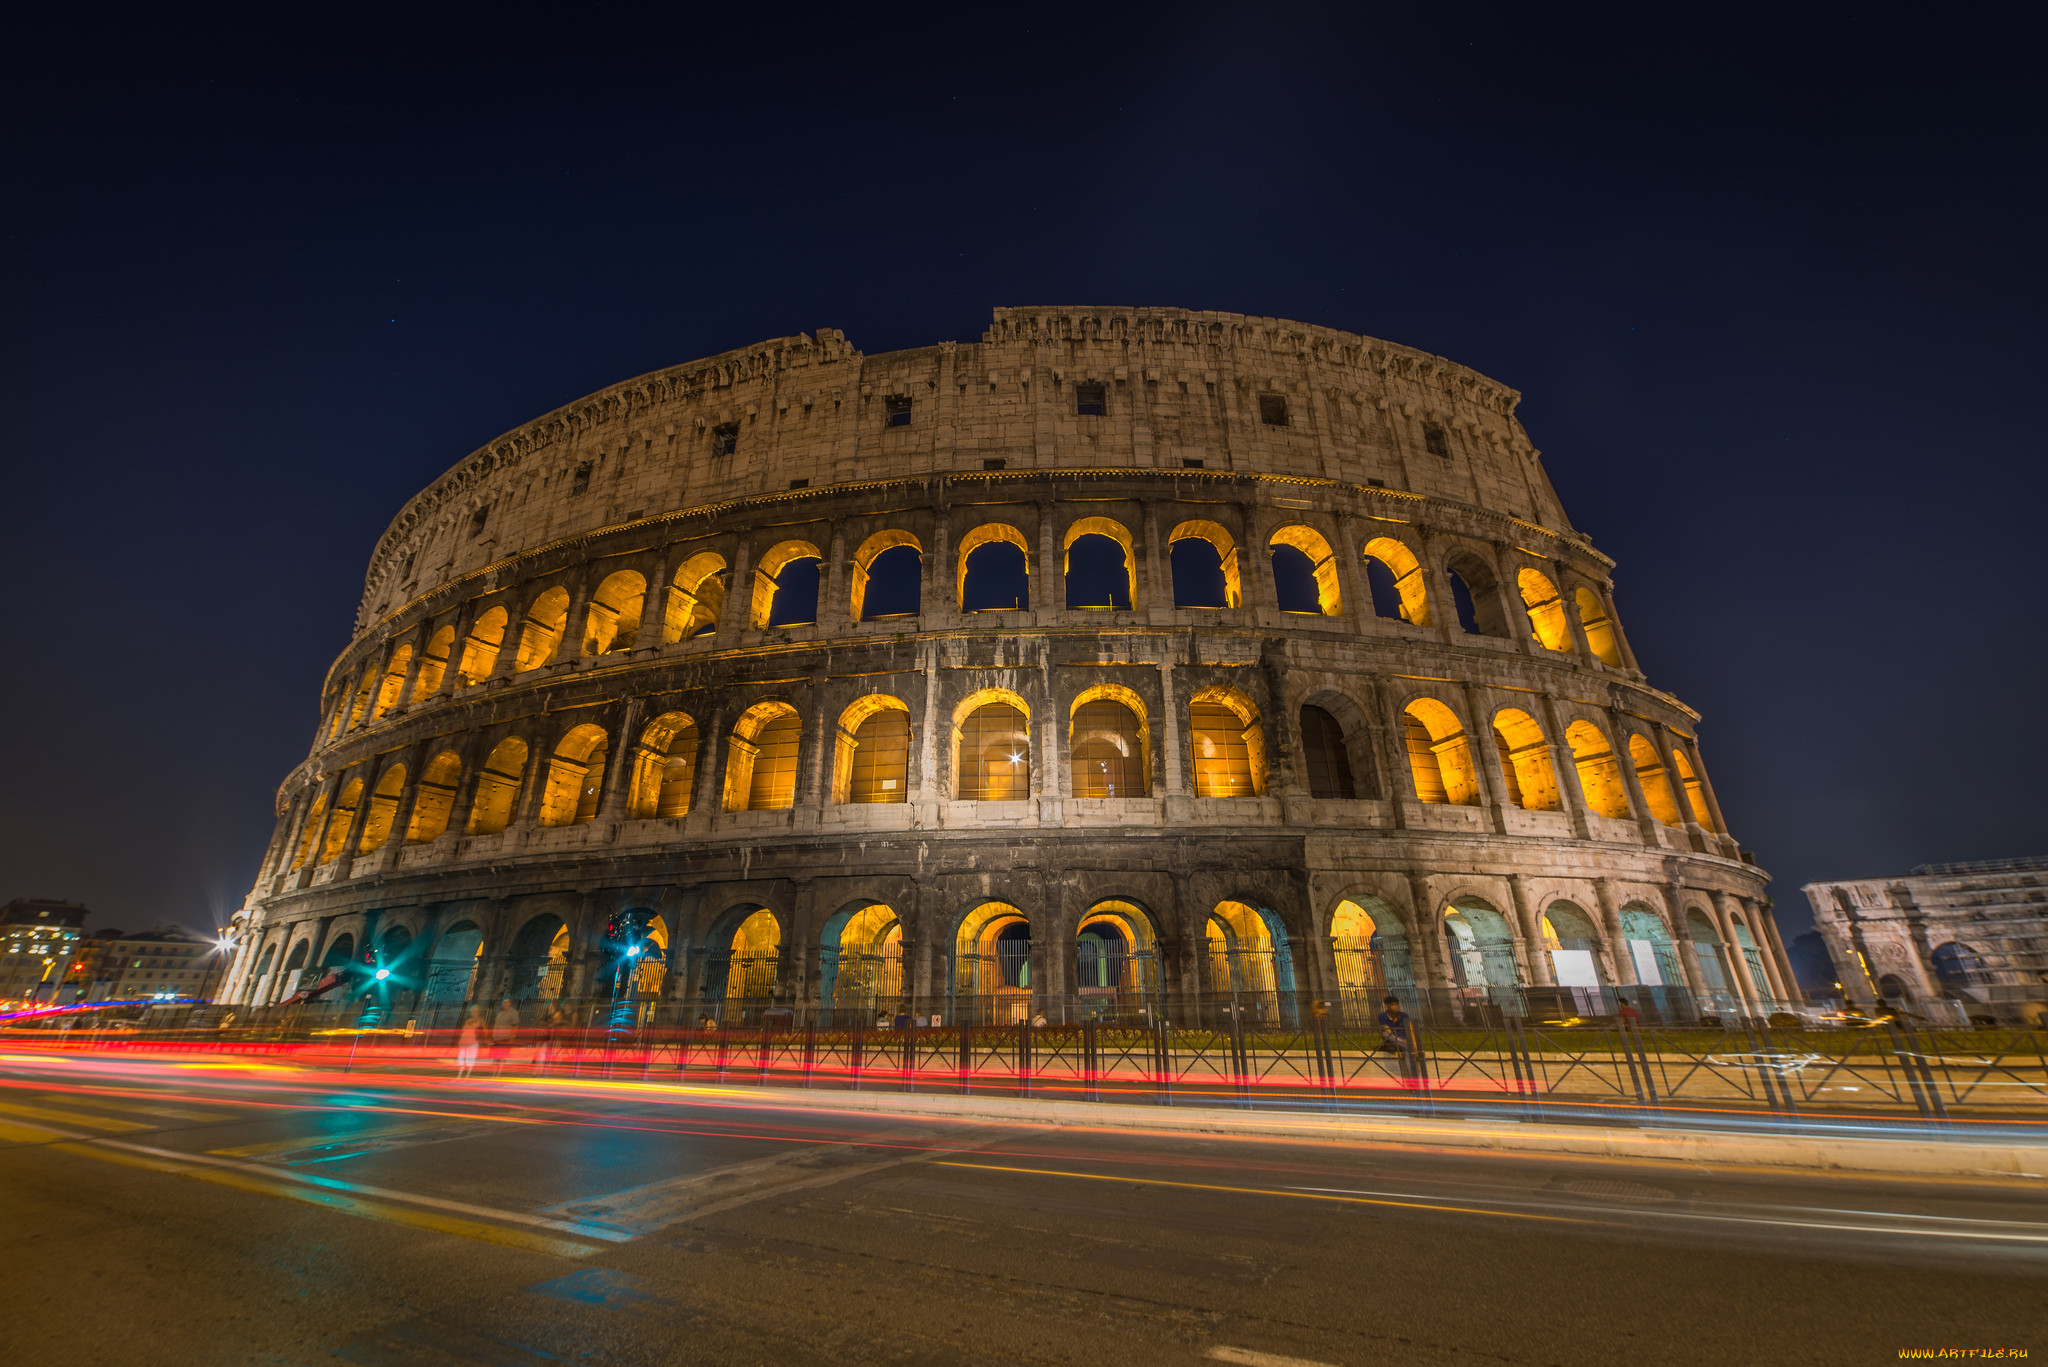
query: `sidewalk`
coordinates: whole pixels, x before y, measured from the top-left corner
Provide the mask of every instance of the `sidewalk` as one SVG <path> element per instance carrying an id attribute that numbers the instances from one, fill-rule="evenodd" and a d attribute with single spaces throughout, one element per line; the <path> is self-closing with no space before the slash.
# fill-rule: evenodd
<path id="1" fill-rule="evenodd" d="M 606 1080 L 589 1078 L 507 1076 L 500 1085 L 517 1088 L 624 1091 L 647 1098 L 823 1112 L 846 1112 L 1145 1132 L 1271 1138 L 1443 1152 L 1471 1151 L 1866 1174 L 1969 1177 L 2048 1182 L 2048 1143 L 1975 1142 L 1967 1138 L 1870 1138 L 1846 1135 L 1761 1134 L 1695 1129 L 1661 1129 L 1483 1119 L 1302 1114 L 1180 1105 L 1169 1107 L 1105 1102 Z"/>

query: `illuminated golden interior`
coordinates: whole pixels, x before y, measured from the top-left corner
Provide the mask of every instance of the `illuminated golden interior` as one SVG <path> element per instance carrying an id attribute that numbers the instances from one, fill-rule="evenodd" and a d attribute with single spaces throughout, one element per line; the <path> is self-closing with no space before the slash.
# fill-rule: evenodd
<path id="1" fill-rule="evenodd" d="M 1671 752 L 1673 771 L 1681 782 L 1693 821 L 1708 832 L 1717 830 L 1707 803 L 1703 785 L 1695 773 L 1689 760 L 1681 749 L 1674 748 Z"/>
<path id="2" fill-rule="evenodd" d="M 1177 525 L 1168 537 L 1168 547 L 1184 539 L 1192 537 L 1208 541 L 1215 549 L 1219 557 L 1225 584 L 1226 607 L 1234 609 L 1240 607 L 1242 602 L 1241 576 L 1235 539 L 1229 531 L 1216 522 L 1207 520 L 1188 520 Z"/>
<path id="3" fill-rule="evenodd" d="M 1020 696 L 1006 690 L 984 689 L 968 696 L 954 709 L 954 749 L 955 799 L 965 801 L 1022 801 L 1030 796 L 1031 751 L 1028 706 Z"/>
<path id="4" fill-rule="evenodd" d="M 1268 928 L 1257 910 L 1238 901 L 1221 901 L 1207 920 L 1205 931 L 1208 982 L 1211 992 L 1268 993 L 1276 990 L 1274 948 Z"/>
<path id="5" fill-rule="evenodd" d="M 899 803 L 907 801 L 909 755 L 911 734 L 907 705 L 890 695 L 872 694 L 857 700 L 841 714 L 835 750 L 832 792 L 834 803 Z"/>
<path id="6" fill-rule="evenodd" d="M 308 812 L 291 868 L 296 870 L 304 865 L 321 830 L 327 805 L 327 795 L 323 792 L 316 796 Z"/>
<path id="7" fill-rule="evenodd" d="M 1149 795 L 1149 739 L 1142 700 L 1133 691 L 1121 685 L 1101 684 L 1085 689 L 1074 701 L 1070 726 L 1070 768 L 1073 796 L 1080 798 L 1135 798 Z"/>
<path id="8" fill-rule="evenodd" d="M 1264 795 L 1267 784 L 1267 763 L 1264 738 L 1256 706 L 1240 691 L 1219 687 L 1207 687 L 1192 695 L 1189 707 L 1190 760 L 1195 794 L 1200 797 L 1238 797 Z"/>
<path id="9" fill-rule="evenodd" d="M 1477 805 L 1479 797 L 1470 744 L 1455 714 L 1442 702 L 1424 698 L 1410 703 L 1403 713 L 1404 736 L 1416 793 L 1421 802 L 1457 805 Z"/>
<path id="10" fill-rule="evenodd" d="M 852 619 L 856 621 L 867 620 L 865 609 L 867 588 L 874 560 L 888 550 L 906 546 L 917 550 L 921 558 L 923 554 L 922 545 L 912 533 L 899 530 L 886 530 L 869 536 L 856 551 L 853 558 L 849 601 Z"/>
<path id="11" fill-rule="evenodd" d="M 1383 987 L 1383 975 L 1371 943 L 1379 928 L 1373 916 L 1357 902 L 1348 899 L 1339 903 L 1332 913 L 1330 931 L 1338 985 L 1341 990 L 1364 991 Z"/>
<path id="12" fill-rule="evenodd" d="M 589 657 L 632 649 L 636 643 L 645 602 L 646 580 L 635 571 L 620 571 L 607 576 L 593 596 L 587 613 L 582 652 Z"/>
<path id="13" fill-rule="evenodd" d="M 720 554 L 706 551 L 689 556 L 679 568 L 669 589 L 664 608 L 662 638 L 663 644 L 671 644 L 715 631 L 724 605 L 727 581 L 725 560 Z"/>
<path id="14" fill-rule="evenodd" d="M 1517 709 L 1505 709 L 1494 716 L 1493 731 L 1510 802 L 1529 810 L 1557 810 L 1561 804 L 1550 748 L 1539 726 L 1527 713 Z"/>
<path id="15" fill-rule="evenodd" d="M 583 824 L 595 818 L 600 800 L 608 750 L 607 732 L 593 724 L 585 723 L 572 728 L 561 740 L 550 760 L 540 805 L 539 825 L 549 827 Z"/>
<path id="16" fill-rule="evenodd" d="M 495 746 L 486 760 L 480 774 L 467 829 L 468 834 L 489 834 L 503 831 L 508 826 L 515 811 L 528 756 L 528 746 L 522 738 L 507 737 Z"/>
<path id="17" fill-rule="evenodd" d="M 1590 722 L 1579 720 L 1567 726 L 1566 739 L 1572 750 L 1582 790 L 1588 809 L 1603 816 L 1625 820 L 1630 814 L 1626 791 L 1618 763 L 1604 735 Z"/>
<path id="18" fill-rule="evenodd" d="M 1134 903 L 1112 899 L 1096 903 L 1083 915 L 1077 927 L 1076 963 L 1077 987 L 1084 991 L 1107 989 L 1137 989 L 1157 985 L 1145 980 L 1148 969 L 1156 976 L 1157 940 L 1150 916 Z"/>
<path id="19" fill-rule="evenodd" d="M 380 778 L 370 798 L 370 807 L 359 844 L 359 854 L 373 853 L 385 845 L 389 839 L 407 777 L 405 765 L 398 763 L 389 767 Z"/>
<path id="20" fill-rule="evenodd" d="M 1425 578 L 1419 560 L 1404 543 L 1392 537 L 1380 537 L 1369 540 L 1363 549 L 1364 557 L 1378 560 L 1388 569 L 1401 602 L 1402 620 L 1424 627 L 1431 624 Z"/>
<path id="21" fill-rule="evenodd" d="M 455 751 L 441 751 L 427 766 L 420 781 L 407 836 L 407 844 L 421 844 L 437 839 L 445 832 L 452 813 L 462 769 L 460 757 Z"/>
<path id="22" fill-rule="evenodd" d="M 529 609 L 523 624 L 515 663 L 515 671 L 525 671 L 540 667 L 554 658 L 566 623 L 569 600 L 567 589 L 557 585 L 538 595 Z"/>
<path id="23" fill-rule="evenodd" d="M 360 777 L 351 778 L 342 786 L 327 824 L 327 828 L 318 862 L 323 864 L 333 860 L 341 854 L 351 827 L 357 806 L 361 798 L 363 783 Z"/>
<path id="24" fill-rule="evenodd" d="M 955 969 L 956 991 L 963 996 L 1027 997 L 1032 984 L 1028 920 L 1016 906 L 991 900 L 971 909 L 963 919 L 955 938 Z M 1028 934 L 1004 936 L 1014 927 L 1022 927 Z M 1016 1008 L 1020 1020 L 1023 1007 L 1021 1000 Z"/>
<path id="25" fill-rule="evenodd" d="M 1566 652 L 1573 648 L 1564 606 L 1551 580 L 1538 570 L 1524 566 L 1517 575 L 1518 587 L 1536 637 L 1544 647 L 1553 651 Z"/>
<path id="26" fill-rule="evenodd" d="M 399 702 L 414 650 L 410 644 L 402 644 L 394 650 L 386 667 L 371 715 L 371 720 L 381 717 Z"/>
<path id="27" fill-rule="evenodd" d="M 1599 599 L 1589 587 L 1579 586 L 1573 592 L 1584 633 L 1590 650 L 1600 661 L 1612 667 L 1620 668 L 1623 664 L 1613 627 Z"/>
<path id="28" fill-rule="evenodd" d="M 801 720 L 793 705 L 772 701 L 756 704 L 740 717 L 729 740 L 724 807 L 729 811 L 783 810 L 793 807 L 801 736 Z"/>
<path id="29" fill-rule="evenodd" d="M 1269 540 L 1269 547 L 1290 546 L 1306 555 L 1311 562 L 1316 583 L 1319 609 L 1322 615 L 1334 616 L 1342 613 L 1342 601 L 1334 553 L 1321 533 L 1306 525 L 1292 524 L 1276 530 Z"/>
<path id="30" fill-rule="evenodd" d="M 413 700 L 423 700 L 431 697 L 441 688 L 454 642 L 454 626 L 444 625 L 432 633 L 425 647 L 412 694 Z"/>
<path id="31" fill-rule="evenodd" d="M 1630 733 L 1629 740 L 1630 757 L 1651 815 L 1666 826 L 1680 826 L 1682 821 L 1665 769 L 1658 760 L 1656 751 L 1647 738 L 1638 733 Z"/>
<path id="32" fill-rule="evenodd" d="M 635 753 L 629 807 L 630 816 L 642 819 L 682 817 L 688 813 L 694 784 L 699 738 L 695 721 L 683 712 L 670 712 L 659 715 L 647 724 Z"/>
<path id="33" fill-rule="evenodd" d="M 781 929 L 773 912 L 763 909 L 750 914 L 734 932 L 731 945 L 731 959 L 727 977 L 726 996 L 730 998 L 764 999 L 772 996 L 777 975 Z"/>
<path id="34" fill-rule="evenodd" d="M 851 1009 L 870 1008 L 876 1000 L 899 997 L 903 990 L 902 955 L 902 928 L 892 907 L 875 903 L 854 914 L 840 931 L 835 973 L 831 992 L 834 1006 Z"/>
<path id="35" fill-rule="evenodd" d="M 501 605 L 492 607 L 478 617 L 465 641 L 459 669 L 462 685 L 469 686 L 480 683 L 491 675 L 496 665 L 507 629 L 508 610 Z"/>

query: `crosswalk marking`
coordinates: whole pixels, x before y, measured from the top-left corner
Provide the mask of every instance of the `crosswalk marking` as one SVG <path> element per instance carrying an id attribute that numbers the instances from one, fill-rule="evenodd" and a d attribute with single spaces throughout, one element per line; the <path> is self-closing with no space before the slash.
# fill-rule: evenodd
<path id="1" fill-rule="evenodd" d="M 149 1123 L 124 1120 L 78 1112 L 0 1101 L 0 1112 L 30 1120 L 45 1120 L 63 1124 L 75 1124 L 112 1132 L 130 1132 L 157 1128 Z"/>

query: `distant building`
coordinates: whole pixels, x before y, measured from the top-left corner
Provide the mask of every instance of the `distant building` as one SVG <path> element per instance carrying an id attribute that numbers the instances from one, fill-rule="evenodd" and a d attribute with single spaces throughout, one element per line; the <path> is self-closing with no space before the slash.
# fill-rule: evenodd
<path id="1" fill-rule="evenodd" d="M 80 904 L 42 899 L 16 899 L 0 909 L 0 1002 L 57 1001 L 63 996 L 89 910 Z"/>
<path id="2" fill-rule="evenodd" d="M 2048 857 L 1915 866 L 1905 877 L 1807 884 L 1804 888 L 1848 1002 L 1868 1006 L 1879 996 L 1898 1003 L 1958 1000 L 1970 1016 L 2036 1024 L 2048 1019 Z"/>
<path id="3" fill-rule="evenodd" d="M 182 925 L 165 923 L 150 931 L 125 935 L 119 931 L 100 931 L 86 937 L 79 976 L 90 984 L 87 994 L 92 1000 L 116 1001 L 159 1000 L 211 1000 L 227 958 L 218 952 L 215 940 Z"/>

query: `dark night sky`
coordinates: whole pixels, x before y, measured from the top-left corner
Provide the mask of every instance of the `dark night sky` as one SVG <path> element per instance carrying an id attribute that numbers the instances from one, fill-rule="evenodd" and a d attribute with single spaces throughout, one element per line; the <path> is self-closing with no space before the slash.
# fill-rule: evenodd
<path id="1" fill-rule="evenodd" d="M 1024 5 L 648 19 L 598 6 L 441 19 L 349 9 L 349 28 L 276 27 L 271 13 L 153 22 L 94 15 L 16 37 L 4 109 L 7 204 L 0 295 L 9 615 L 0 690 L 0 894 L 78 898 L 127 929 L 164 917 L 215 926 L 247 890 L 270 829 L 274 786 L 309 747 L 321 675 L 347 639 L 371 545 L 404 499 L 489 437 L 610 382 L 759 339 L 836 325 L 866 352 L 977 337 L 997 304 L 1158 304 L 1282 316 L 1432 349 L 1523 390 L 1522 414 L 1576 523 L 1616 560 L 1621 617 L 1652 680 L 1701 709 L 1706 758 L 1734 831 L 1774 875 L 1788 931 L 1804 928 L 1803 880 L 1900 872 L 1915 862 L 2048 853 L 2041 588 L 2028 568 L 2044 511 L 2041 31 L 1961 13 L 1597 6 L 1077 9 Z"/>

